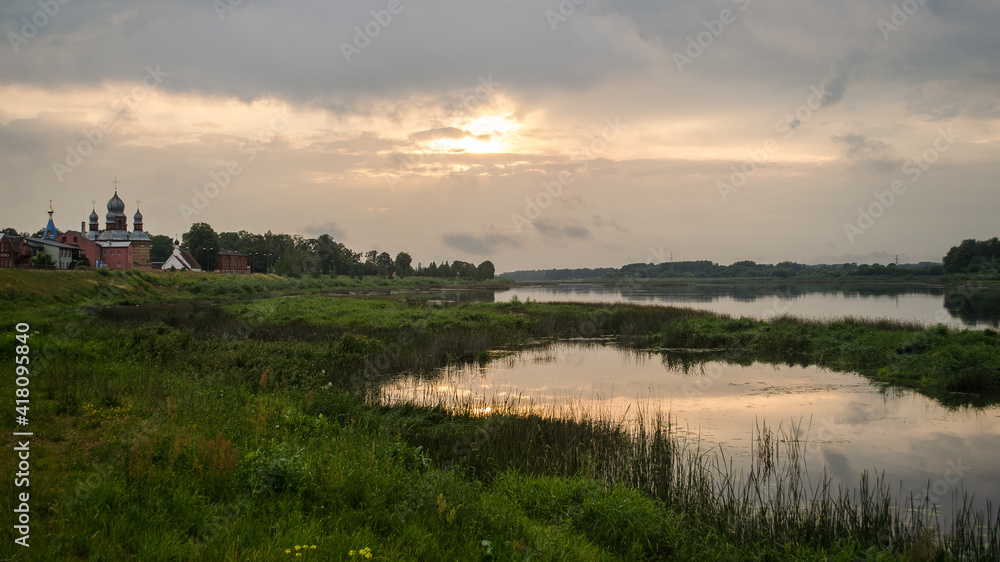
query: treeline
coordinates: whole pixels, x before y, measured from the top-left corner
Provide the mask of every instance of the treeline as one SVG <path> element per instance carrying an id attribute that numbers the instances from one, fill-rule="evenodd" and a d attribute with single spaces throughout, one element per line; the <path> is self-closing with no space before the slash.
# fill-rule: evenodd
<path id="1" fill-rule="evenodd" d="M 927 263 L 897 265 L 893 263 L 886 265 L 876 263 L 870 264 L 849 263 L 828 265 L 809 265 L 786 261 L 775 264 L 761 264 L 748 260 L 736 262 L 728 266 L 718 264 L 707 260 L 654 264 L 628 264 L 609 277 L 614 278 L 754 278 L 795 279 L 837 279 L 878 276 L 903 277 L 938 276 L 945 272 L 941 264 Z"/>
<path id="2" fill-rule="evenodd" d="M 988 240 L 982 241 L 971 239 L 964 240 L 960 245 L 951 248 L 943 259 L 945 273 L 985 273 L 997 276 L 999 265 L 997 260 L 1000 255 L 1000 239 L 995 237 Z"/>
<path id="3" fill-rule="evenodd" d="M 808 265 L 787 261 L 776 264 L 759 264 L 753 261 L 742 261 L 729 265 L 723 265 L 707 260 L 654 263 L 632 263 L 619 268 L 589 269 L 533 270 L 504 273 L 503 277 L 520 282 L 589 280 L 598 279 L 608 281 L 631 279 L 736 279 L 742 278 L 796 280 L 838 280 L 875 277 L 910 278 L 919 277 L 937 277 L 946 272 L 941 264 L 930 262 L 915 264 L 864 264 L 850 263 L 827 265 Z"/>
<path id="4" fill-rule="evenodd" d="M 375 250 L 356 252 L 326 233 L 314 238 L 308 238 L 298 235 L 268 233 L 258 234 L 245 231 L 216 233 L 208 223 L 195 223 L 182 238 L 182 247 L 189 250 L 204 268 L 211 269 L 218 264 L 219 249 L 223 248 L 246 254 L 252 273 L 273 273 L 294 277 L 305 275 L 341 275 L 357 277 L 365 276 L 458 278 L 463 280 L 478 281 L 493 279 L 496 271 L 491 261 L 484 261 L 478 265 L 458 260 L 438 264 L 432 261 L 426 268 L 419 263 L 414 267 L 412 258 L 408 252 L 399 252 L 393 257 L 388 252 Z M 154 238 L 153 261 L 164 261 L 168 255 L 157 254 L 157 242 Z"/>
<path id="5" fill-rule="evenodd" d="M 598 279 L 615 273 L 619 270 L 615 268 L 598 268 L 594 269 L 586 268 L 581 268 L 577 269 L 526 270 L 515 271 L 503 274 L 503 277 L 518 282 L 560 281 L 571 280 L 587 280 Z"/>

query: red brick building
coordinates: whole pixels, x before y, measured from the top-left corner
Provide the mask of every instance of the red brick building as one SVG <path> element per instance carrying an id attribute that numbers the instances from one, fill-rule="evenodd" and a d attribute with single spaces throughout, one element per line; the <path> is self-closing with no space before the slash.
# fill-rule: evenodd
<path id="1" fill-rule="evenodd" d="M 0 234 L 0 267 L 29 267 L 33 254 L 31 249 L 22 236 L 13 236 L 6 234 Z"/>
<path id="2" fill-rule="evenodd" d="M 220 273 L 227 273 L 250 274 L 250 269 L 248 262 L 247 255 L 236 251 L 231 250 L 221 249 L 218 255 L 218 268 L 215 270 Z"/>
<path id="3" fill-rule="evenodd" d="M 59 242 L 80 248 L 80 258 L 87 258 L 91 269 L 96 269 L 99 261 L 102 260 L 102 248 L 94 241 L 89 238 L 83 233 L 71 231 L 67 231 L 59 234 L 56 239 Z"/>

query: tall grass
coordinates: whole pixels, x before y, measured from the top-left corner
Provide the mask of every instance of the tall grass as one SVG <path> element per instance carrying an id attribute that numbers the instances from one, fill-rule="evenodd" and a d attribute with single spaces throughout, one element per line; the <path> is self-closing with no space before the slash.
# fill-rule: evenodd
<path id="1" fill-rule="evenodd" d="M 456 464 L 487 483 L 510 471 L 537 476 L 583 476 L 611 486 L 623 485 L 637 489 L 700 522 L 709 524 L 733 543 L 778 550 L 789 544 L 832 548 L 848 539 L 865 547 L 902 552 L 916 559 L 944 553 L 960 559 L 995 560 L 1000 554 L 1000 513 L 973 510 L 971 498 L 965 497 L 951 519 L 942 523 L 937 513 L 912 509 L 916 501 L 896 495 L 882 474 L 865 472 L 855 487 L 838 486 L 825 471 L 818 476 L 808 471 L 808 441 L 801 438 L 809 429 L 798 426 L 772 428 L 758 424 L 749 466 L 737 470 L 723 449 L 702 450 L 698 441 L 681 437 L 669 417 L 657 412 L 639 411 L 632 422 L 583 411 L 572 403 L 538 409 L 519 397 L 447 399 L 451 409 L 388 402 L 385 396 L 380 399 L 387 422 L 412 444 L 422 446 L 435 461 L 447 466 Z"/>

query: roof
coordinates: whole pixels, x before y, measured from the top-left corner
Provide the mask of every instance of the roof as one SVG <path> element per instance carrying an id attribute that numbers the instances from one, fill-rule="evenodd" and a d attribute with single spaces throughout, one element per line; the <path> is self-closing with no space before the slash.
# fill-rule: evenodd
<path id="1" fill-rule="evenodd" d="M 169 258 L 158 267 L 161 269 L 186 269 L 190 270 L 201 271 L 201 267 L 198 263 L 188 251 L 181 249 L 175 245 L 173 252 Z"/>
<path id="2" fill-rule="evenodd" d="M 43 232 L 43 237 L 53 239 L 59 234 L 60 234 L 58 230 L 55 226 L 52 218 L 50 213 L 50 217 L 46 226 Z"/>
<path id="3" fill-rule="evenodd" d="M 46 245 L 55 247 L 63 249 L 78 250 L 80 249 L 76 246 L 74 246 L 57 242 L 53 240 L 38 238 L 27 238 L 26 240 L 29 245 L 33 246 L 42 245 Z"/>
<path id="4" fill-rule="evenodd" d="M 131 245 L 131 241 L 97 241 L 97 244 L 102 247 L 109 248 L 122 248 L 127 247 Z"/>
<path id="5" fill-rule="evenodd" d="M 130 236 L 130 239 L 134 241 L 151 241 L 150 237 L 143 231 L 133 231 Z"/>
<path id="6" fill-rule="evenodd" d="M 125 205 L 118 195 L 116 190 L 113 197 L 109 201 L 107 205 L 108 215 L 107 213 L 107 218 L 111 219 L 116 216 L 125 216 L 124 213 Z"/>
<path id="7" fill-rule="evenodd" d="M 100 241 L 125 241 L 129 240 L 129 233 L 124 230 L 115 230 L 106 230 L 101 232 L 97 239 Z"/>
<path id="8" fill-rule="evenodd" d="M 184 260 L 194 269 L 201 269 L 201 266 L 191 253 L 187 249 L 182 249 L 181 254 Z"/>
<path id="9" fill-rule="evenodd" d="M 23 243 L 24 243 L 25 237 L 21 236 L 17 236 L 9 235 L 4 233 L 0 233 L 0 239 L 6 239 L 13 247 L 15 251 L 18 251 Z"/>
<path id="10" fill-rule="evenodd" d="M 225 249 L 222 249 L 218 252 L 220 256 L 224 255 L 229 256 L 236 256 L 247 257 L 247 255 L 238 251 Z"/>

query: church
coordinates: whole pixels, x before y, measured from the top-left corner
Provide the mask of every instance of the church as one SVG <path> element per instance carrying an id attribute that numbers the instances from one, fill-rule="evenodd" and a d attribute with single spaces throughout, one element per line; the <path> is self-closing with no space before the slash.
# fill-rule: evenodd
<path id="1" fill-rule="evenodd" d="M 118 179 L 115 179 L 115 193 L 108 202 L 104 229 L 100 230 L 99 217 L 95 207 L 89 217 L 89 229 L 81 222 L 81 232 L 70 231 L 59 233 L 52 221 L 52 212 L 50 206 L 50 219 L 42 238 L 54 240 L 60 243 L 80 248 L 80 258 L 86 257 L 92 268 L 105 267 L 109 269 L 133 269 L 148 270 L 152 268 L 151 257 L 152 241 L 143 228 L 143 217 L 138 207 L 133 217 L 133 230 L 129 232 L 125 210 L 125 203 L 119 196 L 117 190 Z"/>
<path id="2" fill-rule="evenodd" d="M 108 202 L 103 230 L 95 204 L 89 216 L 89 225 L 82 221 L 80 231 L 61 231 L 55 226 L 53 206 L 50 199 L 47 223 L 38 237 L 26 237 L 0 233 L 0 267 L 31 267 L 33 259 L 41 253 L 48 254 L 52 259 L 50 268 L 65 269 L 76 267 L 105 268 L 115 270 L 133 269 L 144 270 L 160 269 L 164 270 L 247 274 L 251 273 L 246 254 L 220 248 L 217 254 L 217 263 L 213 264 L 209 255 L 209 268 L 203 269 L 188 249 L 181 249 L 179 240 L 174 240 L 173 252 L 164 263 L 152 262 L 152 240 L 143 227 L 143 216 L 138 206 L 132 218 L 133 229 L 129 231 L 125 204 L 118 194 L 118 179 L 114 178 L 115 192 Z"/>

